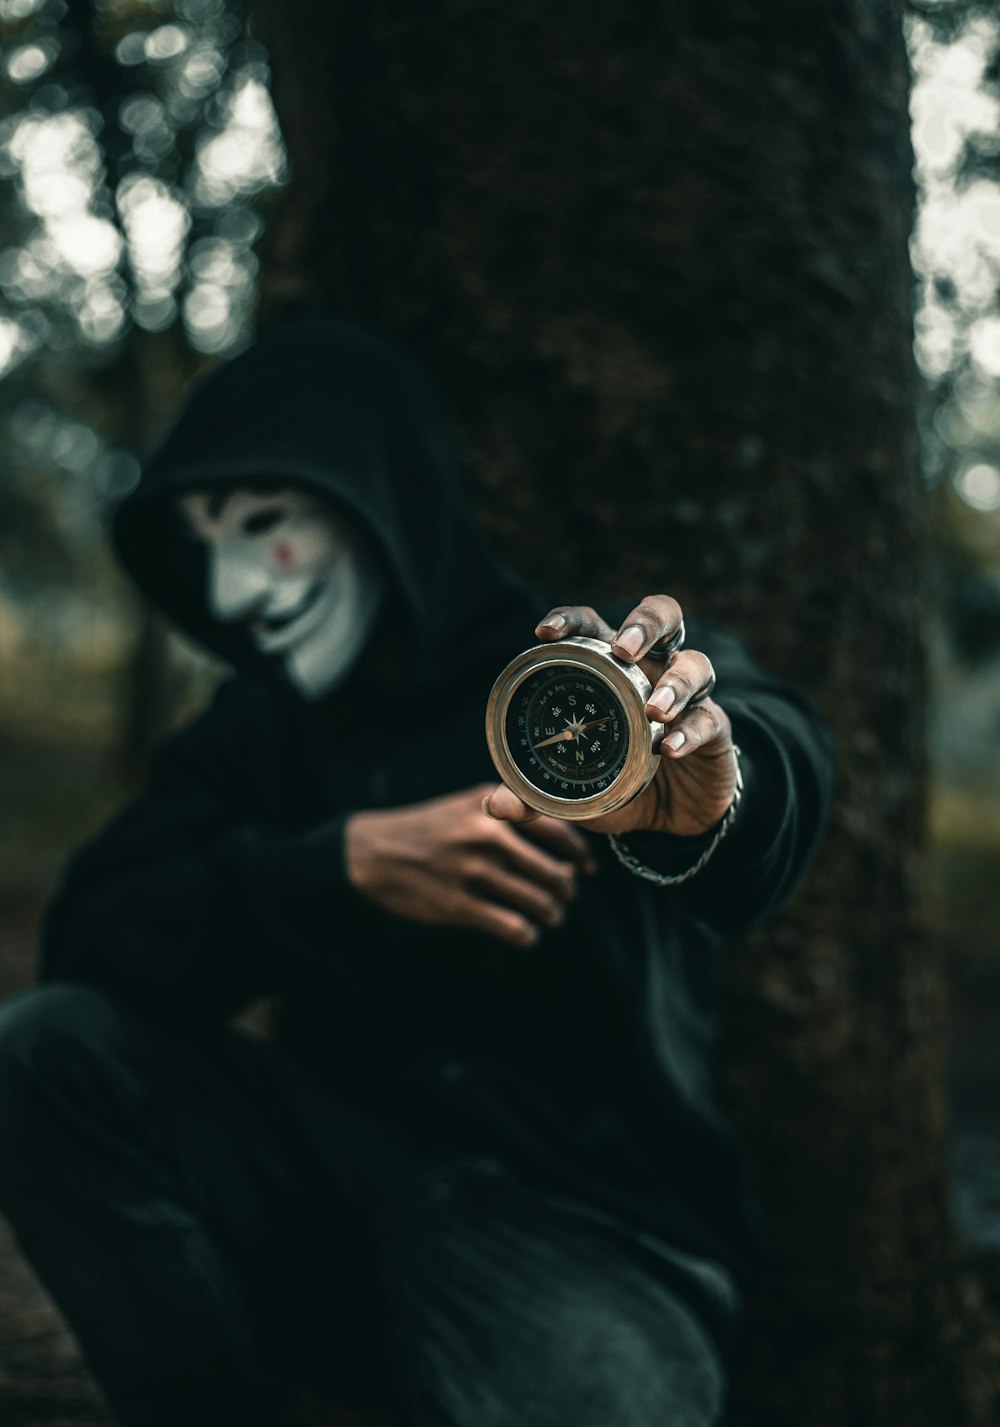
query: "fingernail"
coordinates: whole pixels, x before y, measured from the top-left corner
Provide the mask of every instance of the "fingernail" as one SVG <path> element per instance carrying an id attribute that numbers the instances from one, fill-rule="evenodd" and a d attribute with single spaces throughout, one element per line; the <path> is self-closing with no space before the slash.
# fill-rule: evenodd
<path id="1" fill-rule="evenodd" d="M 686 737 L 683 731 L 678 730 L 669 735 L 665 740 L 667 745 L 676 750 L 683 746 L 686 740 Z"/>
<path id="2" fill-rule="evenodd" d="M 545 619 L 539 627 L 551 629 L 557 632 L 562 630 L 566 626 L 567 622 L 566 617 L 562 615 L 554 615 Z"/>
<path id="3" fill-rule="evenodd" d="M 654 716 L 662 720 L 666 716 L 676 700 L 676 694 L 672 687 L 667 686 L 657 691 L 655 698 L 650 700 L 647 706 Z"/>
<path id="4" fill-rule="evenodd" d="M 564 918 L 564 914 L 561 908 L 556 905 L 552 905 L 548 910 L 547 915 L 548 924 L 554 928 L 562 924 Z"/>
<path id="5" fill-rule="evenodd" d="M 645 641 L 644 631 L 639 626 L 629 626 L 615 641 L 615 646 L 634 656 L 638 653 Z"/>

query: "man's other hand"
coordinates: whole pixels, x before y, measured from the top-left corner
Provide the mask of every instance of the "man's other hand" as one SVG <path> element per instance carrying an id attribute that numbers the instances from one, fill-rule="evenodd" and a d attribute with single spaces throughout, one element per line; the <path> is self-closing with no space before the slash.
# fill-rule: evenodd
<path id="1" fill-rule="evenodd" d="M 597 870 L 584 835 L 560 820 L 541 816 L 519 829 L 486 815 L 482 805 L 492 786 L 487 784 L 403 808 L 357 812 L 348 821 L 344 840 L 347 876 L 357 891 L 387 912 L 404 919 L 443 926 L 459 926 L 478 930 L 514 946 L 535 945 L 543 928 L 559 927 L 576 892 L 578 874 Z"/>

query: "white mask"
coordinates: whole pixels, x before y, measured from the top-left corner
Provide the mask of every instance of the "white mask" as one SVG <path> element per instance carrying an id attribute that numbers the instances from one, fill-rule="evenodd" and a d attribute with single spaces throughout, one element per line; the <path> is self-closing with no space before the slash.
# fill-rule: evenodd
<path id="1" fill-rule="evenodd" d="M 243 622 L 259 652 L 281 659 L 291 681 L 306 698 L 318 698 L 340 683 L 358 658 L 374 626 L 384 592 L 381 573 L 367 541 L 354 522 L 320 498 L 294 488 L 278 488 L 264 492 L 248 487 L 232 487 L 189 493 L 178 502 L 192 533 L 205 543 L 208 563 L 208 609 L 221 622 Z"/>

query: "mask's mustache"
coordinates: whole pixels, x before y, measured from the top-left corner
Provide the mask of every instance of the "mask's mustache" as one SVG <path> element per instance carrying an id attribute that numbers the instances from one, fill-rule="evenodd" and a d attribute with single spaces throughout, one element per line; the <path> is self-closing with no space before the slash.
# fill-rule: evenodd
<path id="1" fill-rule="evenodd" d="M 252 629 L 258 633 L 272 633 L 284 628 L 293 623 L 312 608 L 321 595 L 323 587 L 322 581 L 316 580 L 297 606 L 287 613 L 270 617 L 257 615 L 252 622 Z"/>

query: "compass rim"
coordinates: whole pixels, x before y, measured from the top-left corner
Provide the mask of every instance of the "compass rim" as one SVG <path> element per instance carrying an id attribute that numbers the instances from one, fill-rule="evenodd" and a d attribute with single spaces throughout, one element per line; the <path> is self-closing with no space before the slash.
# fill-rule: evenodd
<path id="1" fill-rule="evenodd" d="M 558 643 L 532 646 L 513 658 L 495 681 L 487 704 L 486 719 L 487 741 L 493 762 L 503 781 L 529 806 L 539 812 L 574 821 L 589 820 L 616 810 L 637 796 L 648 785 L 659 763 L 658 745 L 663 726 L 649 721 L 643 709 L 653 687 L 642 671 L 615 658 L 608 643 L 577 635 Z M 599 676 L 620 704 L 628 737 L 624 764 L 608 787 L 582 797 L 566 798 L 539 789 L 517 765 L 507 739 L 506 724 L 511 702 L 526 679 L 547 667 L 566 666 Z"/>

